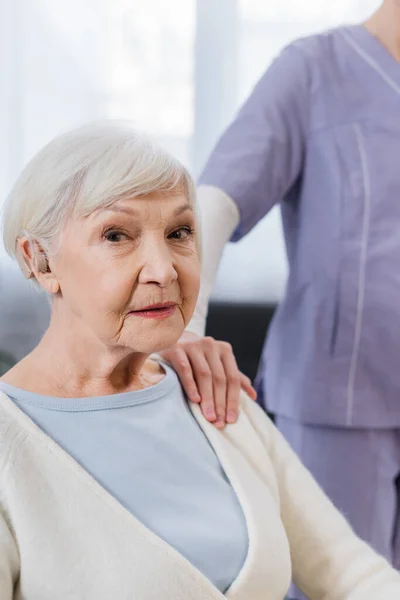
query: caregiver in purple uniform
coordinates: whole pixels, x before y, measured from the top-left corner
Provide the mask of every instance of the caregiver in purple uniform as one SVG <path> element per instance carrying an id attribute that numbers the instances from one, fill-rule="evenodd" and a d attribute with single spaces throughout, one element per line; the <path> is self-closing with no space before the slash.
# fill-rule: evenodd
<path id="1" fill-rule="evenodd" d="M 275 422 L 317 480 L 362 537 L 400 569 L 399 525 L 400 521 L 400 62 L 400 1 L 386 0 L 366 24 L 340 28 L 297 41 L 285 49 L 269 68 L 215 148 L 200 179 L 199 195 L 204 239 L 203 286 L 195 318 L 180 344 L 164 355 L 181 371 L 183 384 L 193 398 L 194 381 L 203 400 L 208 376 L 208 400 L 213 396 L 210 375 L 216 376 L 216 369 L 209 359 L 213 342 L 195 337 L 204 333 L 207 304 L 224 243 L 231 237 L 236 241 L 248 233 L 276 204 L 280 203 L 290 272 L 286 292 L 270 329 L 262 360 L 260 395 L 265 407 L 277 416 Z M 225 391 L 230 384 L 228 371 L 220 360 L 218 380 L 220 385 L 225 372 Z M 260 252 L 270 252 L 267 240 Z M 293 589 L 292 598 L 304 597 Z"/>

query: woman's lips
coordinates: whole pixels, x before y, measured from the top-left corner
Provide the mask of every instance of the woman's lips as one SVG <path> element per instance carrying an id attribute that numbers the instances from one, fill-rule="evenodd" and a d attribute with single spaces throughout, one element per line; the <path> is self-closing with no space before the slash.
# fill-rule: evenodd
<path id="1" fill-rule="evenodd" d="M 176 304 L 170 303 L 165 304 L 157 304 L 150 306 L 145 307 L 139 310 L 131 311 L 130 314 L 144 318 L 153 319 L 164 319 L 169 317 L 173 315 L 176 309 Z"/>

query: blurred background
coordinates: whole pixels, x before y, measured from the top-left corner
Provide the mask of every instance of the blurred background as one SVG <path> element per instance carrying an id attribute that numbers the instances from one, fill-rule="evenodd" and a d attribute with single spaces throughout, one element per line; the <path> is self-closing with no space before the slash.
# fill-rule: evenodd
<path id="1" fill-rule="evenodd" d="M 370 15 L 380 4 L 379 0 L 337 0 L 333 2 L 314 0 L 114 0 L 0 0 L 0 206 L 21 169 L 33 154 L 56 134 L 86 121 L 110 117 L 133 120 L 140 127 L 153 135 L 197 176 L 217 138 L 262 73 L 281 49 L 293 39 L 346 23 L 357 22 Z M 218 337 L 229 337 L 229 319 L 241 317 L 244 332 L 253 335 L 254 355 L 242 368 L 253 377 L 261 342 L 274 307 L 282 295 L 286 277 L 286 265 L 278 209 L 274 209 L 244 241 L 226 248 L 213 297 L 213 309 L 210 314 L 210 332 Z M 0 246 L 0 349 L 18 360 L 34 346 L 48 321 L 48 303 L 22 277 Z"/>

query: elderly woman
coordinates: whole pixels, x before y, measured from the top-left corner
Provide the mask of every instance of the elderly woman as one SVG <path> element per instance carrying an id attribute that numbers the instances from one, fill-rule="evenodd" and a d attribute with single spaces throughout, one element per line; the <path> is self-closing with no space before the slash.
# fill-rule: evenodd
<path id="1" fill-rule="evenodd" d="M 344 518 L 333 507 L 260 408 L 243 394 L 239 421 L 219 431 L 204 419 L 197 404 L 188 407 L 175 372 L 149 358 L 178 341 L 194 310 L 199 286 L 199 255 L 193 183 L 184 168 L 159 147 L 127 126 L 111 123 L 79 129 L 55 139 L 27 165 L 5 206 L 4 240 L 7 250 L 18 259 L 23 272 L 52 296 L 51 325 L 36 349 L 2 377 L 0 400 L 0 599 L 155 600 L 216 600 L 225 597 L 237 600 L 282 600 L 292 577 L 312 600 L 390 600 L 400 597 L 400 576 L 353 533 Z"/>

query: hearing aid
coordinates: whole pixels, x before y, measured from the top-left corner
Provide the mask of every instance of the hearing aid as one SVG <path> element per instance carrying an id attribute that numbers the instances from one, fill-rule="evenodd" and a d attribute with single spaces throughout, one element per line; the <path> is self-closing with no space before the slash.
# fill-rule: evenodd
<path id="1" fill-rule="evenodd" d="M 40 273 L 45 273 L 49 271 L 48 262 L 45 253 L 41 250 L 38 249 L 36 245 L 30 242 L 31 248 L 34 248 L 32 260 L 35 270 Z M 34 272 L 29 265 L 26 260 L 23 256 L 20 247 L 17 241 L 16 254 L 16 258 L 19 266 L 23 274 L 26 279 L 30 279 L 34 277 Z"/>

